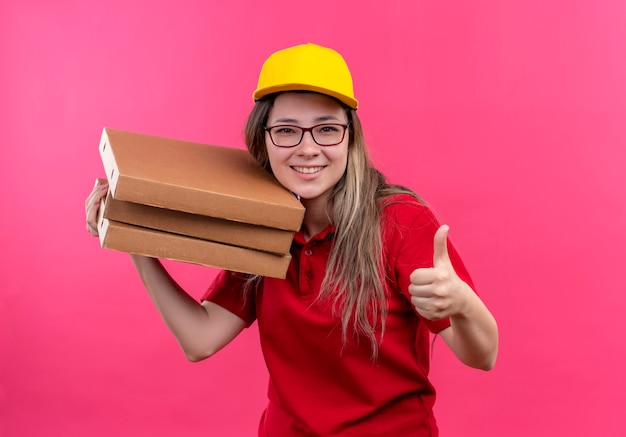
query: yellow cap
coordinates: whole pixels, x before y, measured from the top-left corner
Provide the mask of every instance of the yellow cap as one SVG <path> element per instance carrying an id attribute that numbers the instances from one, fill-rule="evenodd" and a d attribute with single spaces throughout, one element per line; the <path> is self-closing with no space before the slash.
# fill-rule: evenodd
<path id="1" fill-rule="evenodd" d="M 269 94 L 284 91 L 310 91 L 320 93 L 334 97 L 355 110 L 358 106 L 358 102 L 354 96 L 352 77 L 348 67 L 342 56 L 334 50 L 311 43 L 307 43 L 278 51 L 272 54 L 264 63 L 259 76 L 258 85 L 252 97 L 255 101 Z"/>

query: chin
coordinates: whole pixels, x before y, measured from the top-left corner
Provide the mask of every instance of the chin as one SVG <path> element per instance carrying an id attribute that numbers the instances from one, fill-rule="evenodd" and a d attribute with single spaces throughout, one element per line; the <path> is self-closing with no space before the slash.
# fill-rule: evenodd
<path id="1" fill-rule="evenodd" d="M 298 195 L 302 201 L 314 201 L 322 199 L 328 200 L 330 196 L 332 189 L 323 191 L 317 190 L 304 190 L 300 191 L 296 190 L 292 190 L 292 192 Z"/>

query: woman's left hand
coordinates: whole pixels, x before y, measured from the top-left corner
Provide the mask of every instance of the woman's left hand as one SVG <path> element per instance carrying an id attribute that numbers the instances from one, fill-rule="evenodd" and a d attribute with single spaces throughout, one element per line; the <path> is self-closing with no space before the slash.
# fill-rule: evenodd
<path id="1" fill-rule="evenodd" d="M 442 225 L 434 235 L 433 267 L 416 269 L 411 273 L 409 290 L 411 301 L 420 315 L 428 320 L 437 320 L 449 317 L 451 326 L 440 332 L 446 343 L 459 359 L 468 366 L 485 370 L 493 369 L 498 351 L 498 329 L 494 318 L 469 285 L 458 277 L 451 262 L 447 247 L 448 226 Z"/>
<path id="2" fill-rule="evenodd" d="M 416 269 L 411 273 L 409 291 L 411 295 L 411 301 L 420 315 L 428 320 L 437 320 L 456 315 L 462 313 L 469 298 L 468 294 L 473 292 L 469 286 L 459 278 L 454 269 L 448 253 L 447 240 L 449 229 L 448 225 L 443 225 L 435 232 L 434 241 L 433 267 Z"/>

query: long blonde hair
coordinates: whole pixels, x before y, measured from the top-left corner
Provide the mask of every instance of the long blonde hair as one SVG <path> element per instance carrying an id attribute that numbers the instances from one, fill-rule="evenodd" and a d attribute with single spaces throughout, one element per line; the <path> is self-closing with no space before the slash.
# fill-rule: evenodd
<path id="1" fill-rule="evenodd" d="M 379 344 L 384 334 L 387 311 L 386 297 L 384 284 L 385 276 L 380 218 L 383 198 L 402 192 L 418 198 L 415 193 L 404 187 L 387 184 L 385 177 L 373 166 L 366 148 L 362 127 L 356 111 L 342 104 L 350 122 L 347 168 L 343 176 L 332 191 L 329 215 L 335 228 L 335 236 L 318 299 L 331 299 L 333 311 L 341 317 L 343 342 L 347 344 L 348 330 L 352 326 L 352 334 L 357 340 L 361 334 L 370 340 L 373 360 L 377 357 Z M 276 96 L 275 94 L 256 102 L 249 116 L 245 130 L 245 140 L 249 151 L 262 167 L 271 173 L 271 169 L 265 143 L 265 127 Z M 380 338 L 376 337 L 380 325 Z"/>

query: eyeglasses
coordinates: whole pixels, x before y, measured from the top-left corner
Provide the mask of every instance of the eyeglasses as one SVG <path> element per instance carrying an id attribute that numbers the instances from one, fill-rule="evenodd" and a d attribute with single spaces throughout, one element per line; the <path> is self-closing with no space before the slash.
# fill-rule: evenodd
<path id="1" fill-rule="evenodd" d="M 293 125 L 280 125 L 263 128 L 269 133 L 272 142 L 275 146 L 286 148 L 294 147 L 300 144 L 304 136 L 304 132 L 310 132 L 315 143 L 321 146 L 332 146 L 340 144 L 344 139 L 346 130 L 350 123 L 344 125 L 340 124 L 321 124 L 306 128 Z"/>

